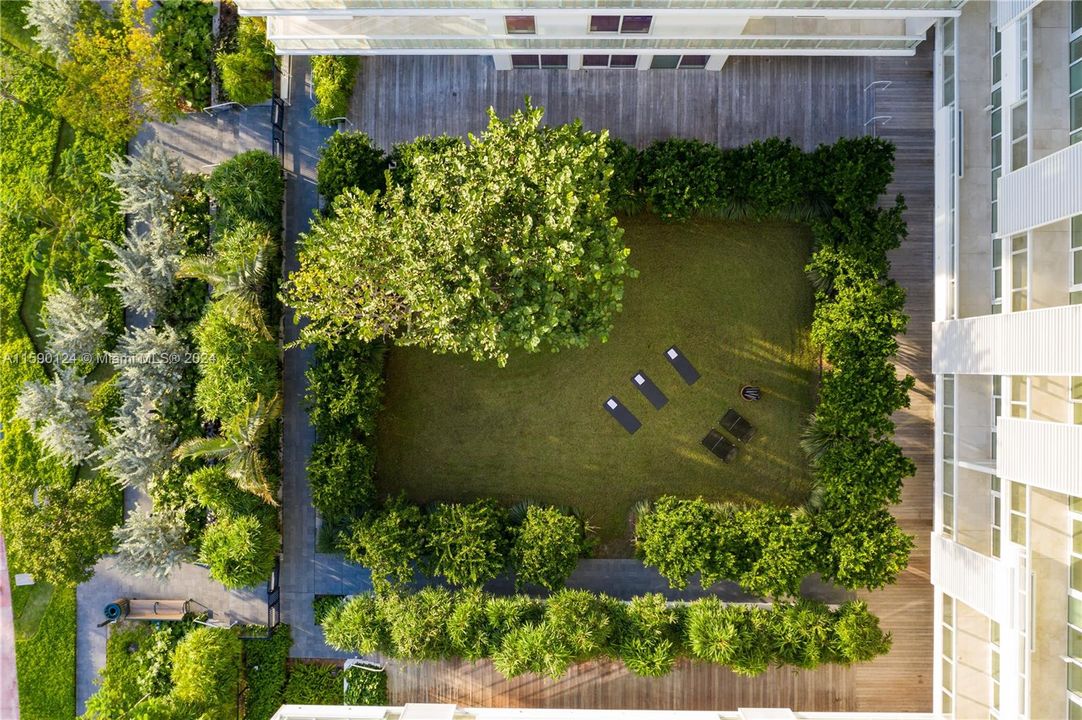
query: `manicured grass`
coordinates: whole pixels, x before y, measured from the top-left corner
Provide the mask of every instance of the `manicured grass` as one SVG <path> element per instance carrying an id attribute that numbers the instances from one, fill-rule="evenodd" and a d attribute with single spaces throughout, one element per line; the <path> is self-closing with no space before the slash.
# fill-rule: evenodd
<path id="1" fill-rule="evenodd" d="M 415 500 L 466 500 L 489 495 L 510 503 L 525 498 L 575 507 L 599 530 L 602 556 L 625 556 L 630 552 L 629 517 L 635 503 L 666 493 L 719 500 L 801 503 L 809 491 L 809 472 L 798 438 L 813 404 L 818 358 L 807 339 L 814 299 L 803 269 L 810 252 L 810 233 L 802 226 L 779 223 L 745 224 L 709 220 L 671 226 L 644 215 L 624 221 L 631 260 L 641 276 L 627 282 L 624 308 L 607 343 L 557 353 L 515 354 L 505 368 L 456 356 L 440 356 L 415 348 L 393 348 L 388 356 L 386 394 L 379 425 L 379 481 L 383 492 L 405 491 Z M 727 466 L 708 453 L 699 442 L 729 406 L 737 409 L 759 428 L 758 436 Z M 601 408 L 608 395 L 616 394 L 644 423 L 631 437 Z M 662 355 L 670 344 L 677 344 L 703 376 L 694 386 L 686 386 Z M 669 405 L 656 412 L 629 380 L 642 369 L 669 395 Z M 761 385 L 765 399 L 754 404 L 740 400 L 739 391 L 744 383 Z"/>
<path id="2" fill-rule="evenodd" d="M 16 587 L 12 580 L 12 594 L 16 640 L 16 659 L 19 688 L 20 717 L 24 720 L 64 720 L 75 716 L 76 593 L 74 588 L 49 586 L 44 584 Z"/>

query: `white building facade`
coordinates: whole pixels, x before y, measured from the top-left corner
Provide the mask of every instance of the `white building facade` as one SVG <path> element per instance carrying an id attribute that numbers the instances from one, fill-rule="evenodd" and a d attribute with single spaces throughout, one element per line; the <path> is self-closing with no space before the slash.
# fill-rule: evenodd
<path id="1" fill-rule="evenodd" d="M 578 0 L 236 0 L 241 15 L 267 16 L 267 32 L 280 54 L 435 55 L 491 55 L 498 69 L 582 69 L 637 70 L 662 69 L 719 70 L 730 55 L 911 55 L 938 17 L 956 14 L 963 0 Z"/>
<path id="2" fill-rule="evenodd" d="M 936 649 L 934 710 L 949 718 L 1082 719 L 1082 1 L 967 2 L 960 16 L 938 23 L 936 146 L 936 322 L 933 329 L 933 370 L 936 376 L 936 517 L 932 545 L 932 579 L 936 589 Z"/>

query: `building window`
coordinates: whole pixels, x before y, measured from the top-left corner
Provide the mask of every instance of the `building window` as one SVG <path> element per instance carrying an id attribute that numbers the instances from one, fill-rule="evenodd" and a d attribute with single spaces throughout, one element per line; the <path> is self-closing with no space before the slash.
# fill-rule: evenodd
<path id="1" fill-rule="evenodd" d="M 1027 545 L 1028 528 L 1027 523 L 1028 488 L 1025 484 L 1010 482 L 1010 530 L 1011 542 L 1024 547 Z"/>
<path id="2" fill-rule="evenodd" d="M 1010 114 L 1011 120 L 1011 171 L 1017 170 L 1028 164 L 1029 157 L 1028 136 L 1028 101 L 1024 100 L 1012 106 Z"/>
<path id="3" fill-rule="evenodd" d="M 1071 284 L 1069 288 L 1069 299 L 1071 304 L 1082 304 L 1082 215 L 1072 217 L 1071 224 Z"/>
<path id="4" fill-rule="evenodd" d="M 943 61 L 942 86 L 942 106 L 947 106 L 953 104 L 956 96 L 955 79 L 955 67 L 956 27 L 954 18 L 948 18 L 942 23 L 943 47 L 942 57 Z"/>
<path id="5" fill-rule="evenodd" d="M 678 68 L 681 56 L 677 55 L 654 55 L 651 61 L 651 69 L 674 69 Z"/>
<path id="6" fill-rule="evenodd" d="M 602 33 L 645 34 L 649 33 L 652 25 L 652 16 L 629 15 L 625 16 L 613 15 L 591 15 L 589 23 L 589 32 Z"/>
<path id="7" fill-rule="evenodd" d="M 511 55 L 512 67 L 516 69 L 566 69 L 568 66 L 568 55 Z"/>
<path id="8" fill-rule="evenodd" d="M 997 476 L 992 476 L 990 485 L 991 505 L 990 539 L 991 541 L 991 553 L 992 557 L 999 558 L 1001 554 L 1001 547 L 1002 531 L 1001 520 L 1002 506 L 1001 479 Z"/>
<path id="9" fill-rule="evenodd" d="M 999 29 L 992 27 L 992 79 L 990 103 L 991 167 L 991 231 L 993 236 L 992 243 L 992 314 L 1002 312 L 1003 279 L 1002 274 L 1002 241 L 994 236 L 998 229 L 998 181 L 1002 174 L 1002 140 L 1003 120 L 1002 115 L 1001 56 L 1002 36 Z"/>
<path id="10" fill-rule="evenodd" d="M 505 16 L 506 30 L 508 34 L 536 34 L 535 16 Z"/>
<path id="11" fill-rule="evenodd" d="M 1082 0 L 1072 0 L 1072 29 L 1069 47 L 1070 143 L 1082 141 Z"/>
<path id="12" fill-rule="evenodd" d="M 637 64 L 637 55 L 583 55 L 583 68 L 635 68 Z"/>
<path id="13" fill-rule="evenodd" d="M 1010 240 L 1011 305 L 1012 312 L 1016 312 L 1028 310 L 1029 304 L 1028 284 L 1029 276 L 1028 243 L 1028 234 L 1013 236 Z"/>
<path id="14" fill-rule="evenodd" d="M 942 534 L 953 539 L 955 535 L 956 520 L 955 499 L 955 465 L 954 461 L 955 451 L 955 377 L 951 374 L 945 374 L 942 378 L 942 453 L 942 492 L 941 497 L 942 519 Z"/>
<path id="15" fill-rule="evenodd" d="M 1010 401 L 1012 418 L 1026 419 L 1029 415 L 1029 404 L 1028 400 L 1029 380 L 1028 376 L 1011 376 L 1011 394 Z"/>
<path id="16" fill-rule="evenodd" d="M 1002 240 L 997 237 L 993 237 L 992 242 L 992 313 L 994 314 L 1002 312 L 1003 276 L 1002 260 L 1003 256 L 1002 247 Z"/>
<path id="17" fill-rule="evenodd" d="M 1028 13 L 1019 18 L 1017 23 L 1018 41 L 1018 68 L 1019 98 L 1027 98 L 1030 82 L 1030 65 L 1029 58 L 1030 38 L 1031 18 Z"/>
<path id="18" fill-rule="evenodd" d="M 1070 497 L 1069 531 L 1072 539 L 1070 562 L 1070 580 L 1068 592 L 1067 633 L 1068 637 L 1066 657 L 1068 662 L 1067 671 L 1067 681 L 1069 697 L 1071 703 L 1069 717 L 1077 717 L 1082 710 L 1082 498 Z"/>
<path id="19" fill-rule="evenodd" d="M 954 599 L 944 594 L 942 598 L 942 667 L 942 714 L 947 715 L 953 715 L 954 709 L 953 705 L 955 677 L 954 667 L 955 649 L 955 603 Z"/>
<path id="20" fill-rule="evenodd" d="M 990 688 L 989 706 L 992 718 L 999 718 L 1000 700 L 1000 627 L 998 622 L 989 620 L 989 647 L 990 651 L 989 666 Z"/>
<path id="21" fill-rule="evenodd" d="M 996 447 L 997 443 L 998 420 L 1002 414 L 1002 377 L 995 374 L 992 378 L 992 412 L 991 435 L 991 459 L 994 461 L 997 457 L 997 451 Z"/>
<path id="22" fill-rule="evenodd" d="M 681 57 L 679 68 L 682 69 L 705 69 L 706 66 L 709 60 L 709 56 L 705 55 L 685 55 Z"/>
<path id="23" fill-rule="evenodd" d="M 1082 376 L 1075 376 L 1070 379 L 1071 384 L 1070 391 L 1071 413 L 1071 422 L 1076 425 L 1082 425 Z"/>

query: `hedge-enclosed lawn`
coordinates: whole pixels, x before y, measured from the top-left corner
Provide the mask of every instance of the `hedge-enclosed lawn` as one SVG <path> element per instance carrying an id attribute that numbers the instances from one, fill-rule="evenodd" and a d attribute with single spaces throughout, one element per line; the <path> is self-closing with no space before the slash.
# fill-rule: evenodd
<path id="1" fill-rule="evenodd" d="M 807 343 L 814 297 L 803 269 L 810 253 L 810 233 L 803 225 L 698 220 L 675 226 L 644 215 L 623 220 L 632 263 L 641 275 L 627 282 L 624 306 L 608 342 L 580 350 L 513 355 L 506 368 L 464 357 L 440 356 L 415 348 L 393 348 L 388 355 L 386 391 L 378 436 L 380 490 L 390 493 L 403 489 L 416 501 L 495 497 L 510 503 L 526 498 L 580 509 L 600 533 L 602 556 L 625 556 L 631 554 L 629 514 L 637 501 L 667 494 L 718 500 L 800 503 L 810 488 L 806 457 L 799 445 L 800 432 L 813 406 L 819 356 Z M 756 438 L 727 466 L 708 453 L 698 442 L 729 406 L 737 408 L 760 430 Z M 601 408 L 609 394 L 616 394 L 644 423 L 631 437 Z M 675 342 L 703 375 L 696 385 L 686 386 L 662 355 Z M 671 402 L 656 412 L 629 381 L 640 368 L 658 384 Z M 754 404 L 740 400 L 739 389 L 745 383 L 761 385 L 765 399 Z"/>

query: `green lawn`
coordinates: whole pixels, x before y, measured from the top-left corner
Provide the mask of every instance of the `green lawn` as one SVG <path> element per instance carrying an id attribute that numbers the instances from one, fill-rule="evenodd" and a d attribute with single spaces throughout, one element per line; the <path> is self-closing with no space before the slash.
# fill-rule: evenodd
<path id="1" fill-rule="evenodd" d="M 808 474 L 798 435 L 812 406 L 819 358 L 807 343 L 814 298 L 803 270 L 810 251 L 810 233 L 801 225 L 699 221 L 670 226 L 646 215 L 625 221 L 627 242 L 640 277 L 627 282 L 625 303 L 609 341 L 582 350 L 514 355 L 505 368 L 456 356 L 440 356 L 415 348 L 394 348 L 388 355 L 385 405 L 379 421 L 380 489 L 392 493 L 404 488 L 414 500 L 466 500 L 489 495 L 510 503 L 524 498 L 576 507 L 599 529 L 602 556 L 624 556 L 630 552 L 628 519 L 635 503 L 665 493 L 738 501 L 802 502 L 808 491 Z M 724 465 L 700 445 L 701 439 L 729 406 L 737 408 L 759 428 L 759 434 L 731 465 Z M 609 393 L 617 395 L 644 423 L 631 437 L 601 408 Z M 669 395 L 669 405 L 656 412 L 631 384 L 630 376 L 642 369 Z M 703 375 L 696 385 L 686 386 L 662 355 L 675 342 Z M 745 382 L 762 386 L 765 398 L 756 404 L 739 400 L 739 389 Z"/>
<path id="2" fill-rule="evenodd" d="M 20 713 L 23 720 L 62 720 L 75 717 L 76 592 L 74 588 L 54 588 L 46 584 L 16 587 L 12 579 L 12 587 Z"/>

